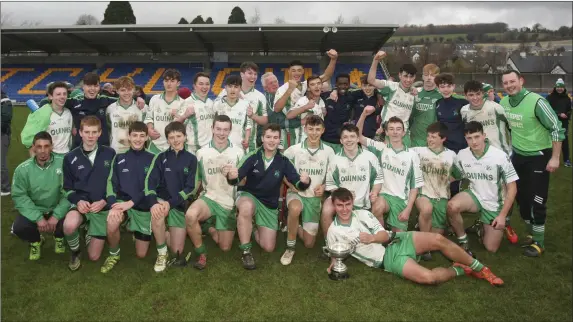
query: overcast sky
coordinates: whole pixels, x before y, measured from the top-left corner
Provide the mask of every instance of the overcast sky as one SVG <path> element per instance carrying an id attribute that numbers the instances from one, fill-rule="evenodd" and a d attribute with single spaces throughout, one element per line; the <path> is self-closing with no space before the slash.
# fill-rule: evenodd
<path id="1" fill-rule="evenodd" d="M 138 24 L 164 24 L 177 23 L 182 16 L 189 20 L 200 14 L 205 19 L 210 16 L 216 24 L 222 23 L 226 24 L 232 8 L 238 4 L 244 11 L 248 21 L 258 7 L 262 23 L 273 23 L 276 17 L 282 17 L 288 23 L 333 23 L 341 12 L 346 23 L 350 23 L 354 16 L 359 16 L 363 23 L 384 24 L 462 24 L 496 22 L 506 22 L 512 28 L 532 25 L 537 22 L 548 28 L 555 29 L 562 25 L 572 26 L 572 2 L 566 2 L 444 2 L 382 2 L 378 3 L 356 2 L 250 2 L 246 3 L 234 2 L 138 2 L 131 1 Z M 85 13 L 94 15 L 101 21 L 108 2 L 3 2 L 1 4 L 2 16 L 8 15 L 11 25 L 18 25 L 24 21 L 40 21 L 42 25 L 69 25 L 74 24 L 78 16 Z"/>

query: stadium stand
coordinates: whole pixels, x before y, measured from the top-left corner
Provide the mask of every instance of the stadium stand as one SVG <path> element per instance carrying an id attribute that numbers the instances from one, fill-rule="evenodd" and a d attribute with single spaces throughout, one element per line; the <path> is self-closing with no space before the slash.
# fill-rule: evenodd
<path id="1" fill-rule="evenodd" d="M 95 65 L 90 64 L 68 65 L 33 65 L 29 64 L 27 65 L 3 65 L 1 69 L 1 79 L 2 87 L 12 99 L 22 103 L 29 99 L 40 100 L 45 97 L 46 91 L 46 87 L 50 82 L 64 80 L 76 85 L 85 73 L 95 70 Z"/>

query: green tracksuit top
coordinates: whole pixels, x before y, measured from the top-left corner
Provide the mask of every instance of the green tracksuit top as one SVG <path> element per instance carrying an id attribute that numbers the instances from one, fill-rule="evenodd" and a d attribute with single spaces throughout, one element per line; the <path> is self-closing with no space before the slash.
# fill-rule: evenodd
<path id="1" fill-rule="evenodd" d="M 12 198 L 16 209 L 24 216 L 33 222 L 37 222 L 42 218 L 44 213 L 53 212 L 53 216 L 59 219 L 63 218 L 69 210 L 71 206 L 63 191 L 63 156 L 52 153 L 49 161 L 42 167 L 37 163 L 35 157 L 30 158 L 19 165 L 14 171 L 12 187 Z"/>

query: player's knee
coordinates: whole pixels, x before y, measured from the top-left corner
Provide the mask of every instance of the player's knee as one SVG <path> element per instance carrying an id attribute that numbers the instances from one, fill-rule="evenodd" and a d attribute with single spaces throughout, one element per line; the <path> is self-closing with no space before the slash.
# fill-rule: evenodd
<path id="1" fill-rule="evenodd" d="M 444 235 L 436 233 L 433 234 L 434 242 L 437 246 L 442 246 L 448 244 L 448 242 L 450 242 Z"/>
<path id="2" fill-rule="evenodd" d="M 264 251 L 270 253 L 274 251 L 275 247 L 275 245 L 273 244 L 265 244 L 261 245 L 261 247 L 263 250 Z"/>
<path id="3" fill-rule="evenodd" d="M 437 280 L 435 276 L 432 271 L 428 271 L 423 273 L 418 277 L 417 282 L 421 284 L 431 285 L 436 284 Z"/>
<path id="4" fill-rule="evenodd" d="M 98 261 L 101 255 L 101 253 L 99 253 L 89 252 L 88 257 L 90 261 Z"/>
<path id="5" fill-rule="evenodd" d="M 492 253 L 496 253 L 498 251 L 500 244 L 501 243 L 484 243 L 484 246 L 487 251 Z"/>
<path id="6" fill-rule="evenodd" d="M 197 212 L 188 210 L 185 215 L 185 217 L 186 223 L 189 225 L 193 225 L 197 223 L 199 217 Z"/>
<path id="7" fill-rule="evenodd" d="M 460 212 L 460 208 L 459 204 L 455 202 L 449 201 L 447 204 L 447 213 L 448 215 L 452 215 Z"/>
<path id="8" fill-rule="evenodd" d="M 308 240 L 304 240 L 304 244 L 305 248 L 309 248 L 309 249 L 314 247 L 316 239 L 315 238 Z"/>
<path id="9" fill-rule="evenodd" d="M 147 253 L 147 249 L 142 250 L 140 249 L 136 249 L 136 254 L 137 258 L 142 259 L 146 257 Z"/>
<path id="10" fill-rule="evenodd" d="M 220 244 L 220 246 L 219 244 L 220 248 L 223 252 L 227 252 L 231 250 L 232 246 L 231 248 L 231 245 Z"/>
<path id="11" fill-rule="evenodd" d="M 299 217 L 302 211 L 302 206 L 300 203 L 296 202 L 292 202 L 288 204 L 289 216 L 292 215 L 296 217 Z"/>

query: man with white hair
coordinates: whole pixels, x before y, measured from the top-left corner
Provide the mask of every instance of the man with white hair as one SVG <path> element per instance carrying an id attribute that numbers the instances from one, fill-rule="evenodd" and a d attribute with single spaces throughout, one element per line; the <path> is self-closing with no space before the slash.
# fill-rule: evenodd
<path id="1" fill-rule="evenodd" d="M 264 90 L 264 94 L 267 101 L 266 107 L 268 116 L 268 123 L 272 123 L 279 124 L 284 134 L 286 128 L 297 128 L 301 126 L 301 122 L 300 118 L 291 119 L 291 120 L 286 119 L 286 116 L 283 112 L 274 112 L 274 101 L 275 95 L 279 87 L 278 78 L 271 72 L 267 72 L 261 76 L 261 83 Z M 261 146 L 262 127 L 259 126 L 257 134 L 257 147 Z M 286 146 L 286 135 L 281 135 L 281 148 Z"/>

